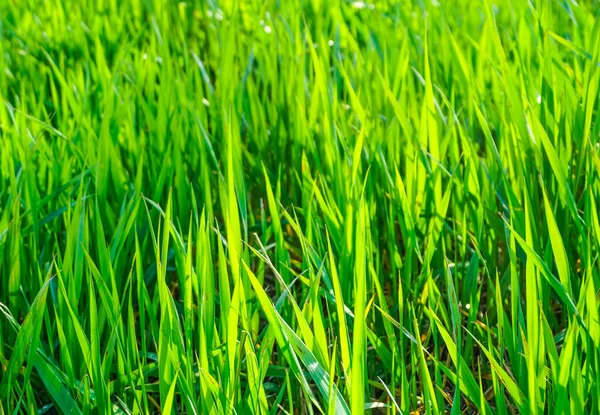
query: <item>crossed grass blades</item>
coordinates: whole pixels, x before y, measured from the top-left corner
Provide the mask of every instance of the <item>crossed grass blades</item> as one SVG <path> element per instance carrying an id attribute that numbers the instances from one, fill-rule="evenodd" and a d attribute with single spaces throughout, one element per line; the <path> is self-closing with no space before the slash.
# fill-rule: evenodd
<path id="1" fill-rule="evenodd" d="M 600 35 L 599 2 L 563 0 L 358 2 L 312 0 L 221 2 L 3 0 L 0 9 L 0 414 L 31 413 L 104 414 L 108 413 L 359 414 L 368 411 L 390 414 L 600 414 L 599 217 L 600 181 L 598 101 Z"/>

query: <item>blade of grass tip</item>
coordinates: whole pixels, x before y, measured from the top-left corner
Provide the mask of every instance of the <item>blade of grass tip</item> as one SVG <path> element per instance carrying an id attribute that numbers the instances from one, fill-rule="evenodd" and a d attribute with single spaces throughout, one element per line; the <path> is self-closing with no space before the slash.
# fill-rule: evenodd
<path id="1" fill-rule="evenodd" d="M 162 413 L 165 414 L 171 414 L 173 410 L 173 408 L 176 386 L 178 377 L 176 372 L 175 375 L 168 390 L 168 392 L 162 404 L 163 410 L 162 408 Z"/>

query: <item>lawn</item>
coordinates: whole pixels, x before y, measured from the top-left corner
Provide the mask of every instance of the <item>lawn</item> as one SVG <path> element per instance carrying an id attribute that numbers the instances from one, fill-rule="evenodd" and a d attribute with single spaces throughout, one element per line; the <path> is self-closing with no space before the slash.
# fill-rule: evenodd
<path id="1" fill-rule="evenodd" d="M 600 2 L 581 0 L 427 0 L 355 2 L 340 0 L 169 1 L 165 0 L 0 0 L 0 414 L 405 414 L 600 414 L 600 61 Z"/>

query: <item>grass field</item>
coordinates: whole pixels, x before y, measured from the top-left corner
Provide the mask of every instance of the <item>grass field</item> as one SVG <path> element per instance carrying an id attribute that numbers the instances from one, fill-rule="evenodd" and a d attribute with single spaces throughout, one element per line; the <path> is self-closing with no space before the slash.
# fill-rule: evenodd
<path id="1" fill-rule="evenodd" d="M 432 0 L 357 2 L 337 0 L 160 1 L 0 0 L 0 414 L 174 414 L 363 414 L 600 414 L 600 108 L 600 2 L 579 0 Z"/>

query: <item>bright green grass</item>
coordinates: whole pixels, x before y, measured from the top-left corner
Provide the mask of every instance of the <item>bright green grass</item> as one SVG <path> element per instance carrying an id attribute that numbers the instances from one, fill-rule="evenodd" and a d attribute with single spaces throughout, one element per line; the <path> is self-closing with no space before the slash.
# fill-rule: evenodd
<path id="1" fill-rule="evenodd" d="M 137 414 L 141 413 L 316 414 L 375 413 L 600 414 L 600 219 L 599 84 L 600 26 L 598 2 L 578 0 L 474 0 L 355 3 L 337 0 L 225 1 L 221 2 L 0 0 L 0 413 Z"/>

